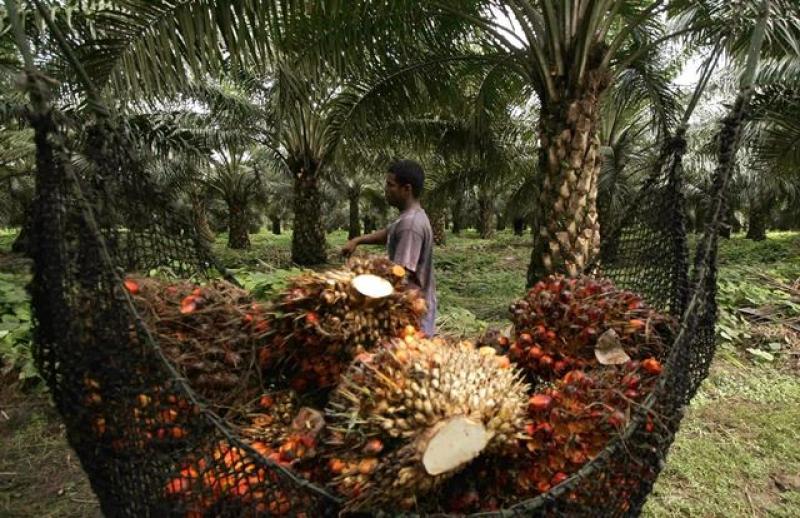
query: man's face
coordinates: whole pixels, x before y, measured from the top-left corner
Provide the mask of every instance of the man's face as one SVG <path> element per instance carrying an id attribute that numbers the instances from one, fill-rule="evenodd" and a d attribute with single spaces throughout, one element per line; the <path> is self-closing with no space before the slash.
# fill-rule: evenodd
<path id="1" fill-rule="evenodd" d="M 386 173 L 385 190 L 385 198 L 390 205 L 397 208 L 402 208 L 405 202 L 411 194 L 411 185 L 400 185 L 397 181 L 393 173 Z"/>

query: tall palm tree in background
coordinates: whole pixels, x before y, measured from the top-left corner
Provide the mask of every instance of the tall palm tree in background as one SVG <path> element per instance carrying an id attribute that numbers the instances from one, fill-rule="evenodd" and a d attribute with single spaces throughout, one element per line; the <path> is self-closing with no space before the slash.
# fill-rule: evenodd
<path id="1" fill-rule="evenodd" d="M 334 173 L 330 175 L 329 183 L 347 203 L 348 215 L 348 239 L 362 235 L 362 206 L 366 205 L 367 201 L 363 196 L 368 192 L 378 192 L 382 191 L 381 179 L 378 173 L 380 169 L 372 166 L 371 162 L 360 162 L 350 155 L 349 159 L 341 159 L 335 168 Z M 369 231 L 363 229 L 365 233 Z"/>
<path id="2" fill-rule="evenodd" d="M 748 208 L 748 224 L 747 239 L 763 240 L 773 212 L 782 206 L 795 204 L 800 198 L 800 72 L 795 80 L 767 88 L 756 97 L 754 115 L 747 141 L 747 173 L 744 188 L 741 192 L 745 195 Z"/>
<path id="3" fill-rule="evenodd" d="M 228 247 L 232 249 L 245 249 L 250 247 L 249 233 L 250 223 L 248 216 L 248 209 L 256 197 L 263 196 L 263 187 L 257 162 L 253 157 L 254 149 L 233 144 L 229 144 L 212 156 L 211 170 L 205 183 L 223 199 L 228 209 Z"/>
<path id="4" fill-rule="evenodd" d="M 651 118 L 646 99 L 634 92 L 629 92 L 623 83 L 619 83 L 610 93 L 606 101 L 602 106 L 598 122 L 599 126 L 600 152 L 603 159 L 598 184 L 598 215 L 601 227 L 610 230 L 616 228 L 635 193 L 655 165 L 658 153 L 657 132 L 652 130 L 658 123 Z"/>

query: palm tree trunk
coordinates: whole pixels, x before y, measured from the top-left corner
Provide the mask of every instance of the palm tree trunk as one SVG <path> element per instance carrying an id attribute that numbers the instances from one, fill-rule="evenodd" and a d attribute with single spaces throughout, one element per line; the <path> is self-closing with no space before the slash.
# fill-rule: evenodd
<path id="1" fill-rule="evenodd" d="M 433 209 L 431 212 L 431 221 L 434 244 L 440 246 L 446 245 L 446 232 L 445 211 L 442 209 Z"/>
<path id="2" fill-rule="evenodd" d="M 270 216 L 271 228 L 271 230 L 272 234 L 277 235 L 281 235 L 281 220 L 279 216 Z"/>
<path id="3" fill-rule="evenodd" d="M 366 215 L 363 218 L 363 225 L 364 233 L 367 234 L 373 232 L 374 228 L 373 220 L 370 216 Z"/>
<path id="4" fill-rule="evenodd" d="M 505 216 L 501 214 L 498 214 L 496 218 L 496 228 L 498 232 L 503 231 L 506 229 L 506 225 L 507 225 Z"/>
<path id="5" fill-rule="evenodd" d="M 293 262 L 303 266 L 322 264 L 326 262 L 326 237 L 322 217 L 322 202 L 317 167 L 317 163 L 310 161 L 309 171 L 302 167 L 297 167 L 294 173 L 294 220 L 291 255 Z"/>
<path id="6" fill-rule="evenodd" d="M 193 221 L 196 230 L 200 239 L 207 243 L 213 243 L 215 236 L 209 224 L 207 210 L 206 199 L 202 196 L 191 192 L 190 198 Z"/>
<path id="7" fill-rule="evenodd" d="M 32 219 L 26 216 L 19 233 L 16 237 L 11 246 L 11 251 L 14 253 L 21 254 L 27 256 L 31 255 L 31 246 L 30 240 Z"/>
<path id="8" fill-rule="evenodd" d="M 729 204 L 728 207 L 728 217 L 727 219 L 733 233 L 737 233 L 741 231 L 743 227 L 739 220 L 736 216 L 736 211 L 734 207 Z"/>
<path id="9" fill-rule="evenodd" d="M 546 173 L 541 192 L 540 200 L 544 210 L 543 219 L 536 236 L 528 271 L 528 286 L 550 273 L 561 273 L 573 276 L 579 275 L 600 251 L 600 228 L 597 209 L 597 189 L 601 163 L 597 133 L 598 96 L 606 88 L 608 81 L 600 74 L 590 72 L 587 86 L 582 95 L 555 106 L 549 106 L 543 111 L 540 123 L 542 146 L 540 156 L 540 164 Z"/>
<path id="10" fill-rule="evenodd" d="M 459 235 L 463 227 L 463 212 L 464 196 L 463 192 L 459 192 L 456 196 L 454 204 L 452 210 L 452 231 L 454 235 Z"/>
<path id="11" fill-rule="evenodd" d="M 360 220 L 360 187 L 355 187 L 350 189 L 348 194 L 349 200 L 349 222 L 348 239 L 352 239 L 361 235 Z"/>
<path id="12" fill-rule="evenodd" d="M 495 229 L 494 220 L 494 206 L 493 201 L 490 196 L 482 191 L 479 195 L 478 199 L 479 211 L 479 233 L 481 238 L 486 239 L 491 238 L 494 234 Z"/>
<path id="13" fill-rule="evenodd" d="M 522 236 L 524 232 L 525 228 L 525 219 L 521 217 L 515 217 L 512 222 L 514 235 L 517 236 Z"/>
<path id="14" fill-rule="evenodd" d="M 249 249 L 250 243 L 248 230 L 249 226 L 245 204 L 241 203 L 230 203 L 228 214 L 228 230 L 229 234 L 228 241 L 228 248 L 235 249 Z"/>
<path id="15" fill-rule="evenodd" d="M 769 212 L 769 203 L 760 203 L 755 201 L 751 201 L 750 211 L 746 238 L 755 241 L 762 241 L 766 239 L 766 229 Z"/>

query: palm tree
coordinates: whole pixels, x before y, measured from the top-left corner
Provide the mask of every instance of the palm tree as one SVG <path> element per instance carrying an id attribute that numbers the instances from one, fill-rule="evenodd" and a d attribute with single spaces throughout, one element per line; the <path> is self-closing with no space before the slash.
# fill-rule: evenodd
<path id="1" fill-rule="evenodd" d="M 248 209 L 251 204 L 259 195 L 263 196 L 260 175 L 257 164 L 253 157 L 253 150 L 242 146 L 230 144 L 213 155 L 211 169 L 205 183 L 223 199 L 228 208 L 228 247 L 232 249 L 246 249 L 250 247 Z"/>
<path id="2" fill-rule="evenodd" d="M 771 211 L 783 203 L 791 204 L 800 199 L 800 152 L 798 148 L 800 139 L 800 77 L 800 72 L 784 84 L 774 84 L 765 90 L 754 100 L 755 110 L 746 153 L 748 167 L 745 184 L 749 217 L 747 239 L 762 240 L 766 238 L 766 230 L 771 220 Z"/>
<path id="3" fill-rule="evenodd" d="M 621 85 L 616 85 L 601 108 L 599 123 L 600 152 L 603 159 L 598 185 L 598 216 L 602 227 L 608 229 L 616 228 L 623 213 L 642 181 L 652 169 L 658 153 L 657 135 L 652 129 L 657 122 L 647 115 L 649 110 L 646 99 Z"/>
<path id="4" fill-rule="evenodd" d="M 375 152 L 375 147 L 372 142 L 353 142 L 345 141 L 337 154 L 335 163 L 330 174 L 326 176 L 328 183 L 341 195 L 347 200 L 348 212 L 348 240 L 361 235 L 362 231 L 362 208 L 366 209 L 374 193 L 382 196 L 383 187 L 382 167 L 385 167 L 387 160 L 383 153 Z M 370 232 L 364 227 L 364 233 Z M 370 198 L 365 197 L 370 192 Z"/>
<path id="5" fill-rule="evenodd" d="M 245 125 L 251 130 L 251 140 L 263 148 L 264 154 L 291 178 L 294 186 L 292 198 L 294 218 L 292 242 L 292 260 L 304 266 L 326 262 L 326 243 L 322 205 L 322 184 L 329 181 L 340 184 L 344 161 L 339 157 L 340 153 L 364 152 L 364 141 L 382 143 L 388 140 L 384 135 L 392 128 L 390 122 L 415 107 L 409 98 L 420 98 L 425 86 L 404 85 L 404 77 L 413 72 L 403 68 L 374 70 L 370 75 L 344 82 L 329 75 L 317 75 L 313 80 L 284 65 L 278 65 L 273 72 L 261 77 L 239 70 L 226 79 L 224 89 L 207 86 L 195 90 L 221 119 L 230 118 L 225 124 Z M 394 111 L 390 117 L 386 115 L 385 106 L 398 104 L 406 106 Z M 355 185 L 350 195 L 355 196 Z"/>

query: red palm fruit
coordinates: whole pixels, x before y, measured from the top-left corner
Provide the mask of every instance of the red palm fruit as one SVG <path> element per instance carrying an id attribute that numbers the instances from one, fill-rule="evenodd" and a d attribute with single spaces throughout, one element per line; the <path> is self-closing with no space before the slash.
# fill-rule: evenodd
<path id="1" fill-rule="evenodd" d="M 559 484 L 568 478 L 568 476 L 563 472 L 557 472 L 552 478 L 550 482 L 552 486 L 558 485 Z"/>
<path id="2" fill-rule="evenodd" d="M 552 397 L 544 394 L 535 394 L 530 398 L 529 403 L 531 410 L 538 412 L 542 412 L 548 410 L 552 404 L 553 399 Z"/>
<path id="3" fill-rule="evenodd" d="M 581 450 L 572 450 L 568 455 L 570 462 L 575 463 L 573 464 L 581 465 L 587 462 L 588 458 L 585 452 Z"/>
<path id="4" fill-rule="evenodd" d="M 563 379 L 565 383 L 571 384 L 575 383 L 579 383 L 586 378 L 585 373 L 581 370 L 571 370 L 565 375 Z"/>
<path id="5" fill-rule="evenodd" d="M 643 360 L 641 365 L 644 370 L 650 374 L 655 375 L 659 375 L 662 371 L 662 366 L 660 362 L 654 358 L 650 358 Z"/>
<path id="6" fill-rule="evenodd" d="M 628 323 L 628 326 L 634 330 L 637 330 L 645 328 L 646 324 L 644 320 L 638 319 L 630 319 Z"/>

